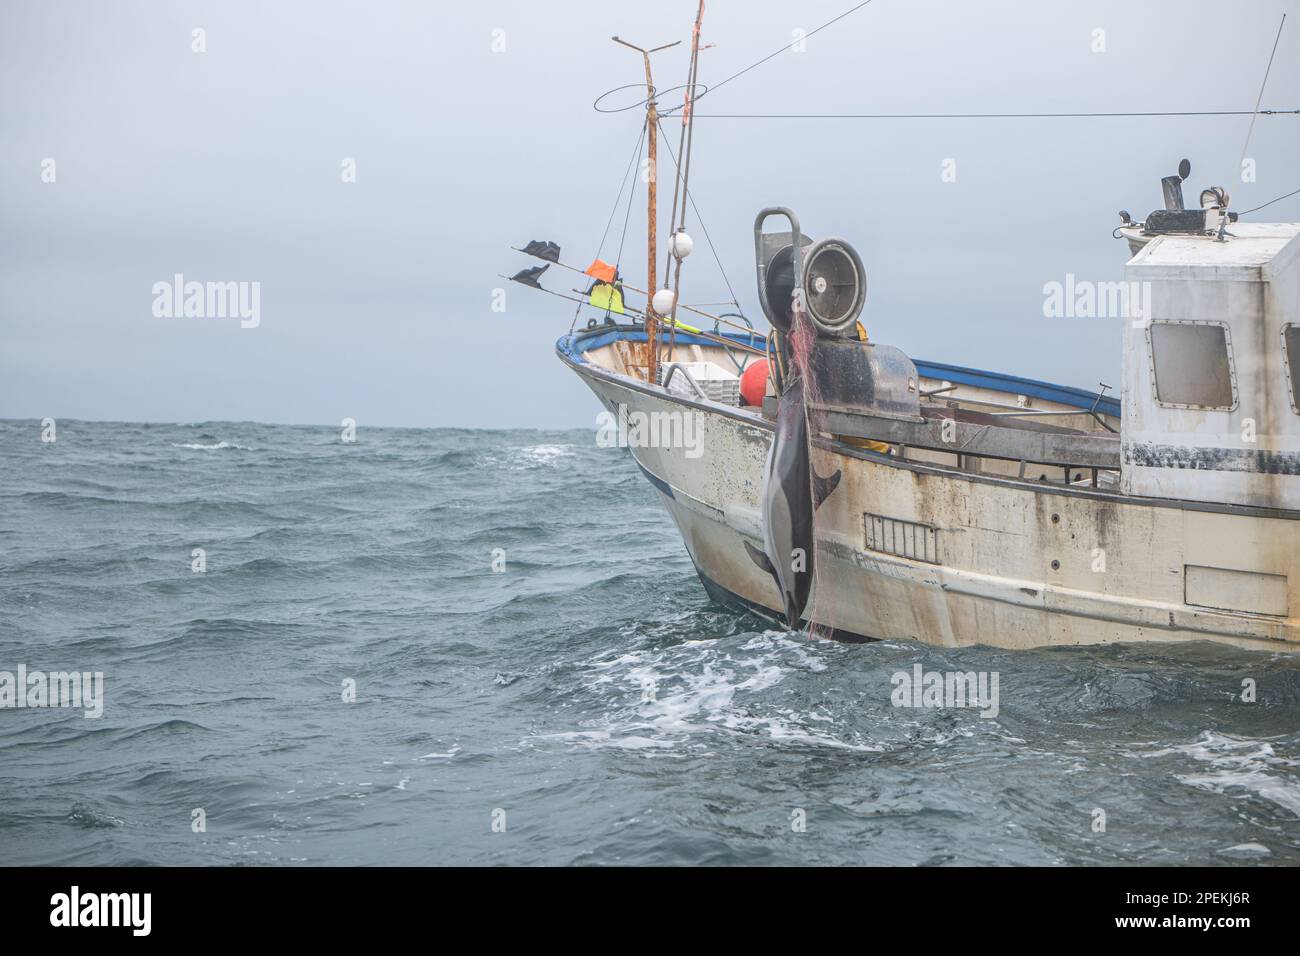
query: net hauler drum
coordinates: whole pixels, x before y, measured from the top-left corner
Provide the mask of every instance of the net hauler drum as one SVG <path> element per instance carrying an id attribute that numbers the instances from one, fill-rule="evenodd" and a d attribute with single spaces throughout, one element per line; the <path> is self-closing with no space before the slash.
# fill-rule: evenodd
<path id="1" fill-rule="evenodd" d="M 756 260 L 760 300 L 765 314 L 771 324 L 782 333 L 790 333 L 795 297 L 802 289 L 802 304 L 821 338 L 856 338 L 856 321 L 865 305 L 866 275 L 860 257 L 846 241 L 830 238 L 814 242 L 800 232 L 797 217 L 785 207 L 771 207 L 760 212 L 755 223 Z M 782 233 L 762 233 L 763 222 L 771 215 L 782 215 L 790 222 L 791 231 Z"/>

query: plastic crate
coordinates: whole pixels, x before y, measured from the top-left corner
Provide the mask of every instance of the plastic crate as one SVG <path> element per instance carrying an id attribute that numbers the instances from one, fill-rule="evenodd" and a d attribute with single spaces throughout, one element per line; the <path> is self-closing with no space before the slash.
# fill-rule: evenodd
<path id="1" fill-rule="evenodd" d="M 683 372 L 689 372 L 709 400 L 737 407 L 740 403 L 740 377 L 709 361 L 670 363 L 658 366 L 658 381 L 662 386 L 669 364 L 676 364 L 681 370 L 674 374 L 668 386 L 668 392 L 690 398 L 698 398 L 697 394 L 684 377 Z"/>

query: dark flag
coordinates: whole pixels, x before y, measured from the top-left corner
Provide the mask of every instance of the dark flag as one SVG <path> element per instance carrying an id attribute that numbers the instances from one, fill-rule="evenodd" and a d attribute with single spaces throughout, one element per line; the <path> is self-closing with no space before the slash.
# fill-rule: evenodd
<path id="1" fill-rule="evenodd" d="M 559 263 L 560 247 L 555 242 L 532 240 L 520 251 L 537 258 L 551 262 Z"/>
<path id="2" fill-rule="evenodd" d="M 549 268 L 549 264 L 522 270 L 511 277 L 511 281 L 516 281 L 535 288 L 542 289 L 537 279 Z"/>

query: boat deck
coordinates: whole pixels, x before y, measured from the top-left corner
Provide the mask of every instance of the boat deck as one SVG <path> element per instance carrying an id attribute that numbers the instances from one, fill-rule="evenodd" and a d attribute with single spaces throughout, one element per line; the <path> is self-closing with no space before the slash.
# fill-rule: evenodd
<path id="1" fill-rule="evenodd" d="M 1120 464 L 1119 400 L 1082 389 L 1007 374 L 943 363 L 913 360 L 919 377 L 920 417 L 910 419 L 826 407 L 827 434 L 857 448 L 870 441 L 887 443 L 891 457 L 972 473 L 1107 490 L 1117 489 Z M 568 362 L 591 365 L 647 387 L 644 362 L 646 333 L 637 326 L 604 326 L 567 335 L 557 343 L 557 350 Z M 735 349 L 701 336 L 678 332 L 671 360 L 678 362 L 709 362 L 738 373 L 760 356 L 742 348 L 745 335 L 714 333 L 736 344 Z M 766 422 L 774 416 L 775 400 L 769 396 L 764 407 L 727 405 L 694 397 L 674 395 L 680 401 Z M 660 361 L 670 361 L 666 348 Z"/>

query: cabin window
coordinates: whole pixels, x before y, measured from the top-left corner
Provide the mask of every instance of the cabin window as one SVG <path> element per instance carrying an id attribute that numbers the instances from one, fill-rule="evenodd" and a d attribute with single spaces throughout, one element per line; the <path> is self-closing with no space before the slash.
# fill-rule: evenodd
<path id="1" fill-rule="evenodd" d="M 1300 325 L 1294 324 L 1287 324 L 1282 328 L 1284 364 L 1289 383 L 1291 404 L 1294 411 L 1300 414 Z"/>
<path id="2" fill-rule="evenodd" d="M 1157 402 L 1166 406 L 1230 410 L 1236 407 L 1236 385 L 1227 326 L 1223 323 L 1203 321 L 1156 321 L 1147 326 Z"/>

